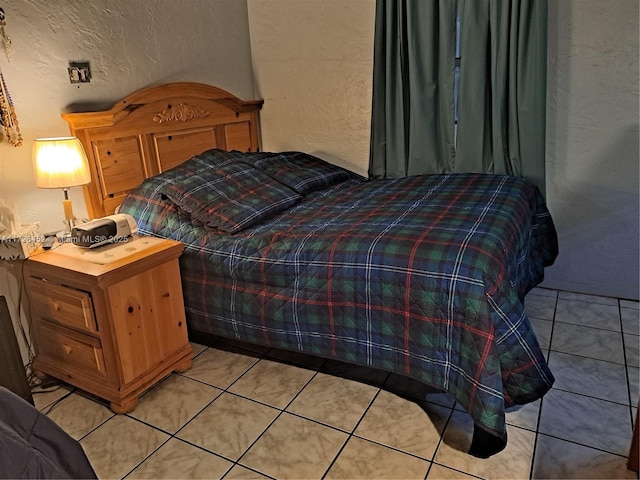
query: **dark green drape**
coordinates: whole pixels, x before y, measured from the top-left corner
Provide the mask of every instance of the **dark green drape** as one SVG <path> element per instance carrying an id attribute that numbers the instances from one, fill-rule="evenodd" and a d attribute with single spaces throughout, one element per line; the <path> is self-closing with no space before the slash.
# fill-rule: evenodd
<path id="1" fill-rule="evenodd" d="M 545 144 L 547 37 L 547 0 L 459 0 L 461 9 L 461 62 L 459 92 L 459 119 L 455 171 L 489 172 L 525 177 L 545 192 Z"/>
<path id="2" fill-rule="evenodd" d="M 453 84 L 455 44 L 455 0 L 419 0 L 415 1 L 377 0 L 374 46 L 373 100 L 372 109 L 372 131 L 369 175 L 373 178 L 399 177 L 424 173 L 440 173 L 448 170 L 453 158 Z"/>
<path id="3" fill-rule="evenodd" d="M 545 192 L 546 47 L 547 23 L 547 0 L 459 0 L 461 15 L 461 55 L 458 106 L 458 128 L 456 148 L 453 148 L 453 76 L 455 44 L 455 0 L 378 0 L 376 13 L 371 145 L 369 173 L 373 177 L 394 177 L 433 172 L 477 172 L 506 174 L 525 177 Z"/>

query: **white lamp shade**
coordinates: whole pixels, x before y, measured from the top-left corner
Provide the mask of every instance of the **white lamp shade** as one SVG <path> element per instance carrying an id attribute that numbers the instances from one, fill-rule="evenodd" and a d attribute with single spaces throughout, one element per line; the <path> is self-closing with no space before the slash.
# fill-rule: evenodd
<path id="1" fill-rule="evenodd" d="M 91 182 L 90 172 L 87 157 L 81 142 L 75 137 L 61 137 L 59 138 L 40 138 L 35 140 L 33 146 L 33 158 L 35 182 L 38 188 L 65 188 L 87 184 Z"/>

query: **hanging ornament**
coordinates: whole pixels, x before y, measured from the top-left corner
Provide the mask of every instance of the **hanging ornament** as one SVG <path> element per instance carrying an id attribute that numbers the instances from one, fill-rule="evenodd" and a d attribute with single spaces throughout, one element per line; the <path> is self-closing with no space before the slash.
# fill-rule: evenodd
<path id="1" fill-rule="evenodd" d="M 3 51 L 6 57 L 9 62 L 11 61 L 10 55 L 12 47 L 12 43 L 10 38 L 5 31 L 6 22 L 6 18 L 4 10 L 0 7 L 0 47 Z"/>
<path id="2" fill-rule="evenodd" d="M 23 139 L 20 131 L 16 114 L 12 99 L 9 93 L 3 76 L 0 69 L 0 123 L 4 130 L 4 134 L 11 145 L 17 147 L 22 145 Z"/>
<path id="3" fill-rule="evenodd" d="M 5 136 L 10 144 L 14 146 L 21 146 L 23 140 L 20 131 L 14 105 L 11 97 L 9 93 L 1 69 L 0 72 L 0 124 L 3 128 Z M 11 41 L 4 28 L 6 24 L 6 18 L 4 10 L 0 7 L 0 47 L 10 62 Z"/>

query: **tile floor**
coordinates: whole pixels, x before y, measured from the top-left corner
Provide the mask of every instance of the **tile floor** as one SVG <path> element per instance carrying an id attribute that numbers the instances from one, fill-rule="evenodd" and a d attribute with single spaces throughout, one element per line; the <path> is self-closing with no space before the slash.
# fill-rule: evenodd
<path id="1" fill-rule="evenodd" d="M 212 349 L 196 344 L 194 366 L 184 374 L 173 374 L 141 397 L 138 407 L 128 415 L 113 415 L 102 403 L 79 391 L 65 388 L 35 396 L 36 404 L 81 444 L 100 478 L 363 478 L 488 478 L 639 478 L 625 468 L 639 392 L 639 303 L 537 288 L 526 298 L 526 306 L 556 379 L 554 387 L 543 399 L 507 414 L 509 442 L 506 450 L 485 461 L 462 453 L 470 444 L 472 422 L 446 394 L 425 394 L 425 390 L 394 375 L 278 351 L 221 343 Z"/>

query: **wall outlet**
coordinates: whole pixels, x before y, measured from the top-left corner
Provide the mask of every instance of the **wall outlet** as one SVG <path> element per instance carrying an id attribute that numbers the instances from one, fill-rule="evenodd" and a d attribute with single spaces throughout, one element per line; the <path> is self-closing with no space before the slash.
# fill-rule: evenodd
<path id="1" fill-rule="evenodd" d="M 70 83 L 74 84 L 81 83 L 89 83 L 91 79 L 90 65 L 89 62 L 69 62 L 69 66 L 68 71 L 69 75 Z"/>

